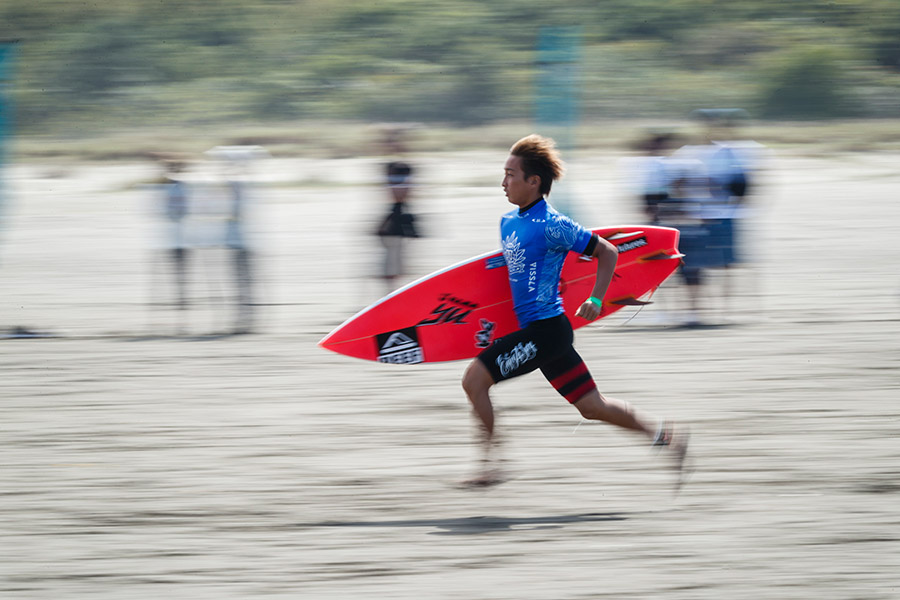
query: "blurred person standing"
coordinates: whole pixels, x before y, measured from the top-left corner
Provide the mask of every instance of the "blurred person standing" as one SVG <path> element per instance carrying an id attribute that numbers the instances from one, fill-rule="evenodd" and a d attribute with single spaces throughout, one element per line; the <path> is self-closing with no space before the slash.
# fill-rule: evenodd
<path id="1" fill-rule="evenodd" d="M 240 334 L 253 332 L 254 323 L 254 275 L 252 267 L 252 257 L 245 230 L 245 220 L 247 208 L 247 184 L 236 175 L 227 178 L 227 185 L 231 195 L 230 210 L 226 225 L 225 244 L 232 254 L 233 274 L 237 299 L 237 313 L 234 332 Z"/>
<path id="2" fill-rule="evenodd" d="M 573 329 L 564 311 L 559 291 L 561 268 L 569 251 L 597 259 L 597 273 L 592 293 L 576 311 L 578 317 L 593 321 L 599 317 L 604 297 L 615 270 L 618 253 L 616 247 L 555 210 L 546 200 L 553 182 L 562 177 L 563 165 L 553 140 L 532 134 L 514 143 L 505 164 L 502 184 L 507 200 L 517 208 L 502 216 L 500 227 L 501 243 L 508 271 L 514 311 L 521 329 L 495 341 L 472 361 L 463 376 L 462 385 L 480 425 L 484 454 L 481 474 L 465 483 L 469 485 L 490 485 L 502 482 L 503 474 L 497 470 L 492 453 L 495 445 L 494 414 L 489 391 L 495 384 L 539 369 L 552 386 L 587 419 L 603 421 L 643 435 L 651 444 L 670 449 L 681 479 L 681 471 L 687 450 L 687 435 L 668 422 L 643 415 L 624 402 L 601 395 L 587 367 L 573 346 Z"/>
<path id="3" fill-rule="evenodd" d="M 667 159 L 666 166 L 668 181 L 666 200 L 658 205 L 659 224 L 680 230 L 679 250 L 684 254 L 680 271 L 685 286 L 688 305 L 686 315 L 680 320 L 682 326 L 697 327 L 704 324 L 707 297 L 706 277 L 708 269 L 715 265 L 718 259 L 710 246 L 710 231 L 703 216 L 703 205 L 707 202 L 709 194 L 705 169 L 701 161 L 695 159 L 681 158 L 676 155 Z"/>
<path id="4" fill-rule="evenodd" d="M 633 147 L 637 155 L 625 157 L 620 160 L 620 167 L 627 194 L 636 200 L 641 215 L 649 225 L 676 227 L 675 223 L 670 221 L 673 212 L 670 199 L 671 173 L 669 156 L 676 141 L 676 136 L 673 132 L 655 128 L 645 131 Z M 673 318 L 673 306 L 666 303 L 668 293 L 654 294 L 654 308 L 644 314 L 644 318 L 649 318 L 659 324 L 669 324 Z"/>
<path id="5" fill-rule="evenodd" d="M 179 315 L 177 326 L 178 333 L 182 333 L 185 327 L 184 316 L 189 304 L 189 279 L 190 237 L 188 221 L 190 213 L 189 187 L 184 178 L 188 162 L 183 158 L 168 154 L 153 154 L 160 164 L 161 172 L 157 185 L 161 193 L 161 207 L 157 210 L 163 221 L 164 229 L 162 233 L 162 249 L 166 258 L 165 263 L 171 266 L 174 286 L 174 305 Z"/>
<path id="6" fill-rule="evenodd" d="M 383 276 L 388 293 L 396 288 L 396 280 L 405 273 L 405 239 L 419 237 L 415 224 L 415 215 L 408 211 L 408 205 L 411 186 L 412 168 L 408 163 L 401 161 L 392 161 L 386 165 L 386 176 L 387 188 L 391 203 L 389 211 L 378 227 L 376 232 L 385 250 L 383 269 Z"/>
<path id="7" fill-rule="evenodd" d="M 740 227 L 739 222 L 747 213 L 747 201 L 750 184 L 750 171 L 745 150 L 741 149 L 735 139 L 736 120 L 747 117 L 746 112 L 740 109 L 702 109 L 694 111 L 694 115 L 702 120 L 705 128 L 703 145 L 685 147 L 683 154 L 700 161 L 703 165 L 708 193 L 700 212 L 704 226 L 708 233 L 707 242 L 708 268 L 723 269 L 722 288 L 723 311 L 729 314 L 732 291 L 732 283 L 729 270 L 741 261 L 738 248 Z"/>
<path id="8" fill-rule="evenodd" d="M 643 156 L 630 161 L 630 179 L 632 193 L 637 195 L 643 213 L 651 224 L 679 229 L 680 235 L 679 250 L 685 255 L 679 271 L 683 282 L 687 304 L 682 311 L 669 306 L 667 313 L 656 312 L 658 322 L 676 324 L 691 327 L 702 325 L 704 317 L 706 271 L 717 262 L 710 248 L 710 230 L 704 221 L 703 208 L 709 201 L 709 192 L 705 165 L 696 156 L 695 146 L 683 146 L 672 153 L 677 138 L 672 132 L 653 132 L 639 146 Z"/>
<path id="9" fill-rule="evenodd" d="M 208 155 L 221 161 L 221 171 L 226 193 L 224 209 L 224 231 L 223 244 L 231 256 L 231 263 L 235 297 L 236 312 L 233 333 L 238 334 L 253 333 L 256 324 L 255 297 L 255 256 L 248 231 L 251 198 L 250 173 L 250 161 L 268 155 L 263 149 L 257 146 L 220 146 L 207 151 Z"/>
<path id="10" fill-rule="evenodd" d="M 666 157 L 672 148 L 673 136 L 667 133 L 657 133 L 650 136 L 643 144 L 642 149 L 645 155 L 640 163 L 638 176 L 643 210 L 651 225 L 660 225 L 660 205 L 668 200 L 669 192 L 669 174 L 666 163 Z"/>

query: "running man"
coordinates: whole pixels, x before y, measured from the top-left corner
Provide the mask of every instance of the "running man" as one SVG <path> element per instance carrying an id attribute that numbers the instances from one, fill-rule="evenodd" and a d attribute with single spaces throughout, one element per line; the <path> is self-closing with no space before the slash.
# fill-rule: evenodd
<path id="1" fill-rule="evenodd" d="M 680 477 L 687 448 L 687 436 L 665 421 L 658 421 L 637 412 L 629 404 L 600 394 L 584 362 L 573 347 L 573 329 L 564 311 L 559 291 L 560 272 L 569 251 L 597 258 L 597 276 L 591 295 L 577 310 L 576 316 L 592 321 L 600 316 L 602 302 L 614 272 L 618 252 L 615 246 L 553 209 L 546 200 L 553 182 L 562 176 L 563 166 L 553 140 L 532 134 L 515 143 L 505 164 L 502 185 L 509 202 L 518 208 L 502 216 L 500 229 L 502 246 L 508 269 L 514 308 L 521 329 L 499 339 L 471 362 L 463 377 L 462 385 L 482 428 L 485 454 L 483 473 L 466 483 L 473 485 L 491 485 L 502 481 L 502 474 L 492 467 L 491 452 L 494 445 L 494 416 L 489 390 L 495 384 L 539 369 L 555 389 L 587 419 L 604 421 L 642 434 L 655 446 L 665 447 L 671 451 Z"/>

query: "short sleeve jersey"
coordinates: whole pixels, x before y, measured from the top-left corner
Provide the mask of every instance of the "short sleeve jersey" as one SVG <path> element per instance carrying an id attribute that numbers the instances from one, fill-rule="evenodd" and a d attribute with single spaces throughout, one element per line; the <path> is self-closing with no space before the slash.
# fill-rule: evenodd
<path id="1" fill-rule="evenodd" d="M 565 259 L 569 251 L 584 253 L 591 239 L 592 233 L 569 218 L 559 213 L 542 199 L 523 211 L 513 210 L 502 217 L 500 226 L 502 249 L 508 269 L 514 308 L 520 327 L 524 327 L 531 322 L 560 315 L 564 312 L 559 290 L 560 274 Z"/>

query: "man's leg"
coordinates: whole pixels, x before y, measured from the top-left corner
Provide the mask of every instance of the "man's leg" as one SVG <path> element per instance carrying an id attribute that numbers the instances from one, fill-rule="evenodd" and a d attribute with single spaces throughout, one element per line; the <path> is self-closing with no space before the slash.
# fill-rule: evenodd
<path id="1" fill-rule="evenodd" d="M 670 452 L 677 475 L 675 486 L 676 493 L 680 490 L 686 475 L 685 465 L 688 445 L 688 435 L 686 430 L 676 428 L 670 423 L 661 420 L 655 428 L 647 418 L 640 414 L 627 403 L 619 400 L 604 397 L 595 389 L 581 396 L 574 404 L 585 419 L 603 421 L 627 429 L 642 433 L 651 440 L 654 446 L 663 447 Z"/>
<path id="2" fill-rule="evenodd" d="M 541 353 L 545 343 L 540 334 L 539 325 L 532 324 L 525 328 L 498 339 L 489 347 L 481 352 L 477 358 L 471 362 L 463 376 L 462 385 L 476 415 L 480 421 L 486 441 L 489 447 L 494 434 L 494 413 L 489 394 L 490 388 L 497 382 L 516 377 L 537 369 L 542 361 Z M 546 345 L 552 352 L 552 343 Z"/>
<path id="3" fill-rule="evenodd" d="M 643 434 L 656 446 L 665 447 L 671 450 L 679 476 L 675 486 L 677 491 L 682 482 L 684 464 L 687 451 L 687 433 L 664 421 L 659 421 L 658 425 L 623 401 L 605 397 L 597 390 L 596 385 L 589 371 L 581 358 L 571 346 L 567 351 L 554 361 L 542 367 L 542 371 L 547 379 L 560 394 L 576 407 L 585 419 L 601 421 Z"/>
<path id="4" fill-rule="evenodd" d="M 626 402 L 604 397 L 600 394 L 589 370 L 577 351 L 571 345 L 554 360 L 541 367 L 542 372 L 557 392 L 577 408 L 585 419 L 603 421 L 624 428 L 642 433 L 652 438 L 655 433 L 654 425 L 647 419 L 638 413 Z"/>
<path id="5" fill-rule="evenodd" d="M 675 484 L 675 493 L 679 491 L 683 483 L 686 473 L 685 465 L 688 445 L 688 432 L 665 421 L 660 421 L 658 426 L 654 427 L 648 419 L 641 415 L 626 402 L 604 397 L 595 389 L 581 396 L 574 404 L 585 419 L 603 421 L 627 429 L 642 433 L 650 439 L 654 446 L 663 447 L 670 451 L 677 477 Z"/>
<path id="6" fill-rule="evenodd" d="M 504 474 L 496 466 L 496 457 L 491 455 L 494 448 L 494 413 L 488 390 L 494 385 L 493 379 L 485 365 L 477 358 L 470 364 L 465 373 L 462 381 L 463 387 L 475 414 L 479 420 L 482 437 L 481 441 L 483 451 L 482 464 L 478 474 L 474 477 L 461 483 L 469 487 L 481 487 L 495 485 L 505 480 Z"/>
<path id="7" fill-rule="evenodd" d="M 490 389 L 495 383 L 517 377 L 533 371 L 541 366 L 544 362 L 560 353 L 560 348 L 571 347 L 571 328 L 564 315 L 531 323 L 523 329 L 504 336 L 483 351 L 469 366 L 464 374 L 462 384 L 469 401 L 480 422 L 485 450 L 483 475 L 466 483 L 478 485 L 489 485 L 503 480 L 502 474 L 492 467 L 492 450 L 496 444 L 494 432 L 494 413 L 489 393 Z"/>
<path id="8" fill-rule="evenodd" d="M 488 370 L 480 360 L 476 359 L 468 367 L 463 377 L 462 385 L 475 414 L 479 418 L 485 437 L 486 444 L 489 446 L 492 440 L 494 431 L 494 416 L 493 409 L 489 394 L 489 389 L 494 383 L 493 379 Z"/>
<path id="9" fill-rule="evenodd" d="M 174 275 L 176 286 L 177 302 L 177 306 L 180 311 L 186 309 L 188 296 L 187 291 L 188 276 L 187 261 L 187 251 L 181 247 L 171 250 L 171 255 L 174 267 Z"/>
<path id="10" fill-rule="evenodd" d="M 624 428 L 642 433 L 652 440 L 657 432 L 657 427 L 626 402 L 602 396 L 596 388 L 586 393 L 573 403 L 585 419 L 603 421 Z"/>
<path id="11" fill-rule="evenodd" d="M 235 327 L 235 333 L 250 333 L 253 329 L 254 308 L 253 295 L 253 278 L 251 254 L 247 248 L 239 247 L 234 249 L 234 274 L 237 291 L 237 317 Z"/>

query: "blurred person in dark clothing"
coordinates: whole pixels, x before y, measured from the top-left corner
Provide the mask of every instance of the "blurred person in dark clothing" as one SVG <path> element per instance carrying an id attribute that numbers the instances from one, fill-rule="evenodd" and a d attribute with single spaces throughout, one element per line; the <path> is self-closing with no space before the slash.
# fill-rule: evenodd
<path id="1" fill-rule="evenodd" d="M 670 182 L 665 160 L 666 156 L 672 148 L 673 138 L 671 134 L 653 134 L 642 146 L 645 156 L 641 163 L 640 182 L 640 191 L 643 202 L 643 210 L 651 225 L 660 225 L 660 204 L 664 203 L 668 198 Z"/>
<path id="2" fill-rule="evenodd" d="M 666 166 L 669 179 L 668 191 L 665 201 L 659 204 L 659 223 L 664 226 L 673 227 L 680 231 L 679 249 L 684 255 L 680 271 L 686 288 L 688 304 L 686 315 L 682 321 L 683 325 L 690 327 L 702 325 L 705 306 L 705 283 L 707 269 L 715 265 L 717 261 L 715 253 L 710 249 L 710 231 L 702 215 L 702 208 L 708 197 L 707 180 L 703 165 L 699 160 L 682 158 L 669 158 Z"/>
<path id="3" fill-rule="evenodd" d="M 385 249 L 385 255 L 383 269 L 383 275 L 388 292 L 395 290 L 397 278 L 405 273 L 405 239 L 419 237 L 415 224 L 415 216 L 407 210 L 411 186 L 412 168 L 407 162 L 393 161 L 386 166 L 387 186 L 391 202 L 390 210 L 376 231 Z"/>

